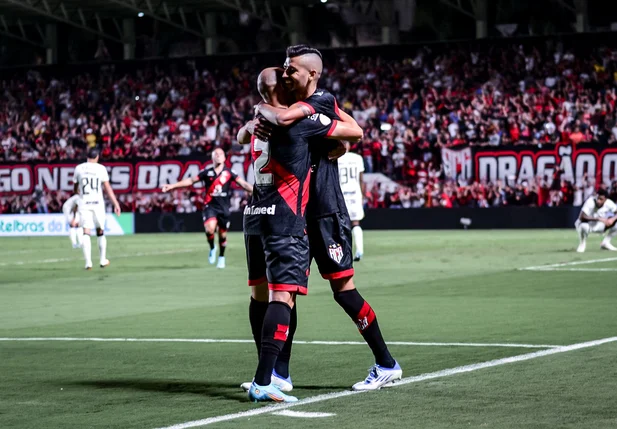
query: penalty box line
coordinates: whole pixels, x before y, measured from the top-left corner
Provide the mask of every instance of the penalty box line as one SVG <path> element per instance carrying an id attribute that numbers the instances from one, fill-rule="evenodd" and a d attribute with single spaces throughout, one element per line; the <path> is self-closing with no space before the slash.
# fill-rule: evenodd
<path id="1" fill-rule="evenodd" d="M 597 346 L 617 341 L 617 336 L 603 339 L 580 343 L 499 359 L 447 369 L 415 376 L 404 378 L 389 388 L 394 388 L 403 385 L 465 373 L 472 372 L 482 369 L 500 366 L 507 364 L 526 361 L 546 356 L 578 350 Z M 341 391 L 307 398 L 297 402 L 272 405 L 247 411 L 181 423 L 159 428 L 157 429 L 185 429 L 204 426 L 222 422 L 277 412 L 294 407 L 316 403 L 349 396 L 367 393 L 366 391 Z"/>
<path id="2" fill-rule="evenodd" d="M 84 337 L 0 337 L 0 342 L 47 342 L 61 341 L 70 342 L 126 342 L 167 343 L 199 343 L 254 344 L 254 340 L 244 339 L 199 339 L 163 338 L 112 338 L 92 337 L 88 338 Z M 391 341 L 386 343 L 390 346 L 424 346 L 447 347 L 490 347 L 542 349 L 564 347 L 560 345 L 534 344 L 502 343 L 475 343 L 453 342 L 417 342 Z M 335 346 L 346 345 L 357 345 L 366 346 L 365 341 L 348 341 L 294 340 L 294 345 L 331 345 Z"/>
<path id="3" fill-rule="evenodd" d="M 591 264 L 605 262 L 610 262 L 617 261 L 617 257 L 612 257 L 610 258 L 596 259 L 592 260 L 580 261 L 576 261 L 561 263 L 537 266 L 533 266 L 521 268 L 517 269 L 520 271 L 593 271 L 613 271 L 613 268 L 603 269 L 599 268 L 595 269 L 591 268 L 588 269 L 584 268 L 567 268 L 574 266 Z"/>

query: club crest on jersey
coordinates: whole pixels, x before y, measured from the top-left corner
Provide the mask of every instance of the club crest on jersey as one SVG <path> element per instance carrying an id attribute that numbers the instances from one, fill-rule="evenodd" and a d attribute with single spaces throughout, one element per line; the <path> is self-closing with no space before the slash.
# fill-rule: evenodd
<path id="1" fill-rule="evenodd" d="M 221 174 L 220 180 L 219 178 L 221 184 L 225 184 L 228 180 L 230 175 L 229 176 L 229 172 L 225 171 Z"/>
<path id="2" fill-rule="evenodd" d="M 329 245 L 328 249 L 330 258 L 338 264 L 340 264 L 341 261 L 343 257 L 343 250 L 340 244 L 336 243 L 334 243 Z"/>

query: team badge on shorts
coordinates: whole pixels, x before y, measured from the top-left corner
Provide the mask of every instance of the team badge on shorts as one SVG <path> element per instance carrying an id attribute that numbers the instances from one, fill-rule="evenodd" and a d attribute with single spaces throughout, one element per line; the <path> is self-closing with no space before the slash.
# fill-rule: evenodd
<path id="1" fill-rule="evenodd" d="M 341 261 L 343 257 L 343 250 L 340 244 L 336 243 L 329 245 L 328 249 L 330 258 L 338 264 L 340 264 Z"/>

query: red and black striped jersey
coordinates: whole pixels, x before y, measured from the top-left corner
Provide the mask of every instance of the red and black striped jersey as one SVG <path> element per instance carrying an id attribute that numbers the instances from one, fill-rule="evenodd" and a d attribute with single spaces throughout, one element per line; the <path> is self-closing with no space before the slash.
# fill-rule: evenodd
<path id="1" fill-rule="evenodd" d="M 314 138 L 322 142 L 324 137 L 333 132 L 337 123 L 324 115 L 317 114 L 298 121 L 286 128 L 275 127 L 268 142 L 253 138 L 251 142 L 251 151 L 254 162 L 255 183 L 251 202 L 244 209 L 244 233 L 251 235 L 284 235 L 303 236 L 306 224 L 305 212 L 309 197 L 310 169 L 309 145 Z"/>
<path id="2" fill-rule="evenodd" d="M 206 194 L 204 200 L 204 205 L 229 213 L 231 194 L 231 184 L 236 180 L 237 176 L 232 170 L 224 166 L 220 173 L 216 172 L 213 165 L 209 165 L 198 174 L 199 179 L 204 183 Z"/>

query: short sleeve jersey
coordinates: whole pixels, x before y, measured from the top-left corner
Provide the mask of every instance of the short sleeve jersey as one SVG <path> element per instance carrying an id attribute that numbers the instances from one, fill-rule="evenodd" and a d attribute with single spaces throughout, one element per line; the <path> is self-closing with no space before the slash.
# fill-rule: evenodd
<path id="1" fill-rule="evenodd" d="M 237 176 L 232 170 L 225 166 L 221 171 L 220 174 L 216 172 L 213 165 L 209 165 L 198 174 L 198 178 L 203 182 L 206 190 L 206 195 L 204 200 L 204 204 L 212 208 L 225 212 L 229 212 L 231 195 L 231 183 L 236 180 Z"/>
<path id="2" fill-rule="evenodd" d="M 310 145 L 312 167 L 311 190 L 311 195 L 308 205 L 307 214 L 309 218 L 320 217 L 339 212 L 348 213 L 339 183 L 339 177 L 338 164 L 336 160 L 332 161 L 328 160 L 328 154 L 336 145 L 336 141 L 323 141 L 323 139 L 314 139 Z M 320 113 L 335 120 L 340 120 L 339 109 L 335 98 L 328 90 L 318 89 L 309 97 L 301 102 L 309 108 L 312 114 Z"/>
<path id="3" fill-rule="evenodd" d="M 588 216 L 593 217 L 606 218 L 612 215 L 617 214 L 617 206 L 611 199 L 607 199 L 601 208 L 597 208 L 596 203 L 595 197 L 591 197 L 587 199 L 582 207 L 581 212 L 586 214 Z"/>
<path id="4" fill-rule="evenodd" d="M 341 189 L 344 196 L 355 196 L 362 193 L 361 192 L 360 174 L 364 172 L 364 165 L 363 158 L 359 155 L 352 152 L 348 152 L 339 158 L 338 161 L 339 176 Z"/>
<path id="5" fill-rule="evenodd" d="M 104 207 L 103 186 L 103 182 L 109 182 L 109 176 L 106 168 L 102 164 L 91 162 L 86 162 L 76 166 L 74 173 L 74 182 L 78 184 L 79 194 L 81 198 L 82 206 L 85 208 Z"/>
<path id="6" fill-rule="evenodd" d="M 251 201 L 244 209 L 244 232 L 250 235 L 284 235 L 303 236 L 306 224 L 306 212 L 309 195 L 311 168 L 309 149 L 310 140 L 316 137 L 320 140 L 334 131 L 337 123 L 324 115 L 316 114 L 300 120 L 288 127 L 276 127 L 267 143 L 253 137 L 251 144 L 251 152 L 254 163 L 255 182 Z"/>

